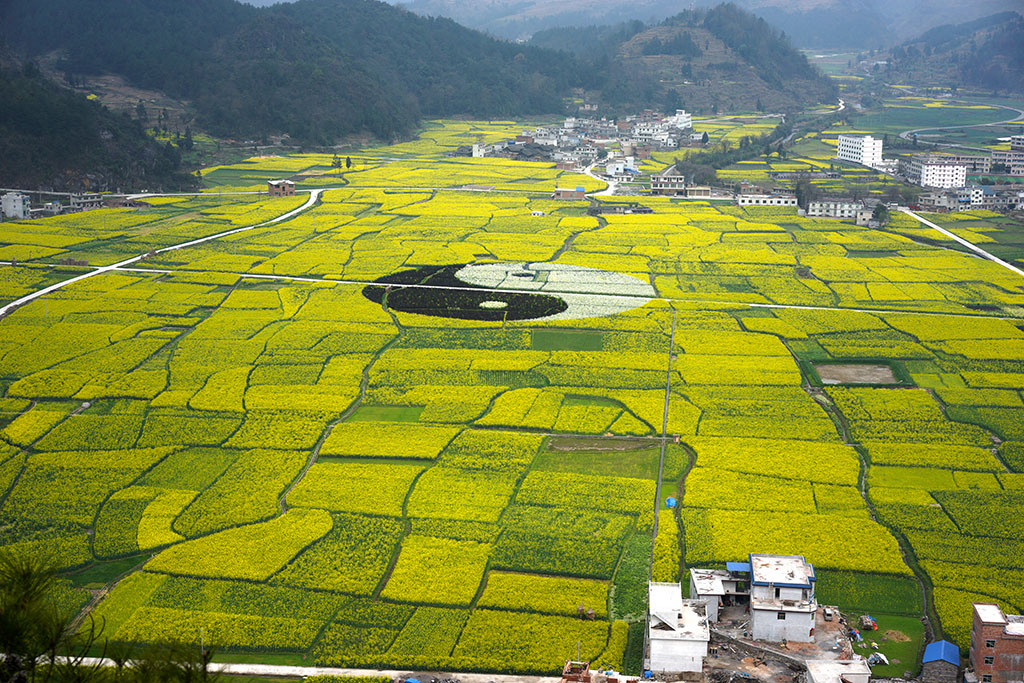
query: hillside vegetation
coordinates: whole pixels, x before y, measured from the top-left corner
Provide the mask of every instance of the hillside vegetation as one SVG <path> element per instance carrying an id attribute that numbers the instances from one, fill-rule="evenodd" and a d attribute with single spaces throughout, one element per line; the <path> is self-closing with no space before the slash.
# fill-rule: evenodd
<path id="1" fill-rule="evenodd" d="M 449 20 L 424 18 L 374 0 L 308 0 L 261 9 L 228 0 L 200 0 L 172 4 L 159 0 L 98 0 L 84 4 L 75 0 L 16 0 L 0 10 L 0 28 L 14 47 L 33 57 L 57 51 L 65 55 L 60 65 L 68 75 L 118 73 L 139 87 L 159 90 L 194 103 L 200 127 L 224 136 L 256 136 L 282 131 L 302 140 L 328 141 L 349 133 L 366 132 L 384 139 L 412 132 L 421 116 L 464 114 L 491 117 L 557 111 L 570 86 L 579 85 L 583 72 L 572 59 L 543 50 L 506 43 L 465 28 Z"/>
<path id="2" fill-rule="evenodd" d="M 962 24 L 937 27 L 891 50 L 887 74 L 888 79 L 900 83 L 934 84 L 949 87 L 972 86 L 1006 92 L 1024 92 L 1024 17 L 1014 12 L 1005 12 Z"/>
<path id="3" fill-rule="evenodd" d="M 834 84 L 807 62 L 807 58 L 794 48 L 783 34 L 763 20 L 730 3 L 707 10 L 688 10 L 649 27 L 640 22 L 629 22 L 608 27 L 555 29 L 539 32 L 531 42 L 544 47 L 566 46 L 581 57 L 603 64 L 606 70 L 602 93 L 604 100 L 612 104 L 637 106 L 652 101 L 666 109 L 682 107 L 700 112 L 724 110 L 792 109 L 814 102 L 834 100 L 836 92 Z"/>
<path id="4" fill-rule="evenodd" d="M 32 65 L 22 66 L 0 55 L 0 159 L 0 187 L 35 187 L 69 191 L 136 187 L 163 188 L 180 188 L 192 186 L 194 178 L 178 171 L 181 161 L 179 150 L 170 144 L 162 146 L 147 135 L 139 123 L 124 115 L 112 113 L 100 104 L 50 82 Z"/>

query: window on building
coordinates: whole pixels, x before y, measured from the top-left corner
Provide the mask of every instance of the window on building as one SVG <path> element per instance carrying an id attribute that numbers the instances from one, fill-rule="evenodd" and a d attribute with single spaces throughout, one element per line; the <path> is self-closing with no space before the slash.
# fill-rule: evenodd
<path id="1" fill-rule="evenodd" d="M 787 615 L 783 612 L 779 612 L 777 615 L 777 619 L 780 620 L 785 620 Z"/>
<path id="2" fill-rule="evenodd" d="M 995 664 L 994 663 L 994 657 L 992 656 L 988 656 L 984 657 L 984 664 L 989 665 Z"/>
<path id="3" fill-rule="evenodd" d="M 985 642 L 985 647 L 988 648 L 994 648 L 996 645 L 996 641 L 992 639 L 987 639 Z"/>
<path id="4" fill-rule="evenodd" d="M 990 674 L 983 674 L 982 677 L 982 682 L 985 683 L 991 683 L 992 679 L 992 675 Z"/>
<path id="5" fill-rule="evenodd" d="M 775 598 L 778 599 L 779 599 L 781 594 L 781 589 L 777 587 L 775 589 Z"/>

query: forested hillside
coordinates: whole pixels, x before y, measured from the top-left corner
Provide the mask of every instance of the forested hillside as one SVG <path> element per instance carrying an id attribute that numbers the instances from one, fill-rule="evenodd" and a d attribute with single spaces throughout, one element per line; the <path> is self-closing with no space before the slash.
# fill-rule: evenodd
<path id="1" fill-rule="evenodd" d="M 539 32 L 530 42 L 543 47 L 566 46 L 582 58 L 601 65 L 603 100 L 609 103 L 634 106 L 650 102 L 667 109 L 683 107 L 700 112 L 720 110 L 789 109 L 820 101 L 831 101 L 837 96 L 834 84 L 809 63 L 804 55 L 794 48 L 783 34 L 763 20 L 730 3 L 707 10 L 688 10 L 649 27 L 639 22 L 628 22 L 609 27 L 553 29 Z"/>
<path id="2" fill-rule="evenodd" d="M 1024 17 L 1014 12 L 1006 12 L 958 25 L 944 25 L 930 30 L 919 37 L 891 50 L 886 78 L 899 83 L 912 83 L 959 87 L 972 86 L 1006 92 L 1024 92 Z"/>
<path id="3" fill-rule="evenodd" d="M 112 113 L 100 104 L 50 82 L 32 65 L 22 66 L 0 54 L 0 187 L 21 187 L 48 188 L 60 191 L 123 189 L 144 187 L 174 189 L 189 187 L 195 182 L 193 177 L 180 171 L 180 155 L 178 149 L 170 145 L 160 145 L 147 135 L 140 124 L 124 115 Z"/>
<path id="4" fill-rule="evenodd" d="M 369 134 L 384 140 L 412 133 L 422 118 L 464 115 L 485 119 L 563 113 L 569 97 L 582 91 L 612 116 L 649 107 L 671 109 L 683 106 L 703 113 L 721 109 L 791 109 L 834 98 L 834 87 L 769 24 L 731 4 L 685 12 L 654 26 L 637 21 L 593 31 L 571 29 L 547 32 L 530 45 L 506 42 L 463 27 L 448 19 L 426 18 L 375 0 L 301 0 L 260 9 L 231 0 L 192 0 L 175 4 L 159 0 L 14 0 L 0 8 L 0 25 L 13 45 L 32 58 L 47 58 L 71 82 L 106 73 L 124 77 L 133 86 L 163 93 L 195 109 L 197 127 L 222 137 L 256 138 L 283 133 L 302 143 L 329 144 L 348 134 Z"/>
<path id="5" fill-rule="evenodd" d="M 307 141 L 328 141 L 352 132 L 368 132 L 382 138 L 407 134 L 421 117 L 460 114 L 493 117 L 557 111 L 570 86 L 583 85 L 584 72 L 572 59 L 543 50 L 498 41 L 444 19 L 428 19 L 373 0 L 310 0 L 260 9 L 229 0 L 198 0 L 170 3 L 159 0 L 93 0 L 14 0 L 0 9 L 0 28 L 12 45 L 33 57 L 60 50 L 65 56 L 60 65 L 69 75 L 111 72 L 125 76 L 133 84 L 193 102 L 201 126 L 219 135 L 254 136 L 280 131 Z"/>

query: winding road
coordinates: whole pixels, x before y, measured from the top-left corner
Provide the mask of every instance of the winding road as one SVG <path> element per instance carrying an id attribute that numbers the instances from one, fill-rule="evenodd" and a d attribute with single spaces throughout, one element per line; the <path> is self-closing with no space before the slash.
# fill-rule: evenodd
<path id="1" fill-rule="evenodd" d="M 7 304 L 0 308 L 0 317 L 5 316 L 15 309 L 36 299 L 73 284 L 103 274 L 124 269 L 141 261 L 148 255 L 142 254 L 110 265 L 98 267 L 86 273 L 67 279 L 26 295 Z M 254 225 L 237 228 L 155 250 L 157 254 L 168 252 L 208 242 L 232 235 L 275 224 L 289 219 L 311 208 L 318 200 L 323 189 L 310 190 L 310 197 L 303 205 L 276 218 Z"/>
<path id="2" fill-rule="evenodd" d="M 992 106 L 1018 113 L 1016 117 L 1002 121 L 978 124 L 954 125 L 912 129 L 899 133 L 899 137 L 905 140 L 910 140 L 913 135 L 929 131 L 940 131 L 954 129 L 979 128 L 997 126 L 1024 120 L 1024 110 L 1009 106 L 990 104 Z M 927 140 L 920 140 L 918 142 L 944 148 L 958 148 L 991 153 L 990 149 L 961 145 L 954 143 L 945 143 Z"/>

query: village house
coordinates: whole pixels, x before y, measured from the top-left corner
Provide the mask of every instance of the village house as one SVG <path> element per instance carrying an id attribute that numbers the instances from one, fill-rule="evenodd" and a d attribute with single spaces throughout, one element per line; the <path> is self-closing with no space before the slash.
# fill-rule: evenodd
<path id="1" fill-rule="evenodd" d="M 815 586 L 816 578 L 813 566 L 806 562 L 803 556 L 750 554 L 751 592 L 750 599 L 752 637 L 756 640 L 771 641 L 813 642 L 817 602 L 815 596 Z"/>
<path id="2" fill-rule="evenodd" d="M 649 585 L 649 608 L 647 628 L 647 646 L 645 668 L 653 672 L 665 673 L 698 672 L 703 671 L 703 659 L 707 656 L 710 633 L 705 602 L 701 600 L 683 600 L 681 584 L 652 582 Z"/>
<path id="3" fill-rule="evenodd" d="M 942 640 L 933 642 L 926 646 L 923 657 L 923 666 L 920 680 L 924 683 L 956 683 L 959 677 L 960 661 L 959 648 L 949 641 Z"/>
<path id="4" fill-rule="evenodd" d="M 864 208 L 864 202 L 849 199 L 827 198 L 808 202 L 807 217 L 825 217 L 845 219 L 856 218 L 858 211 Z"/>
<path id="5" fill-rule="evenodd" d="M 969 659 L 972 668 L 982 683 L 1007 683 L 1024 680 L 1024 615 L 1006 615 L 998 605 L 987 603 L 974 603 Z"/>
<path id="6" fill-rule="evenodd" d="M 708 614 L 716 620 L 723 606 L 749 603 L 751 635 L 754 640 L 770 641 L 813 642 L 815 621 L 818 605 L 815 596 L 815 569 L 801 556 L 749 554 L 747 562 L 729 562 L 724 570 L 691 569 L 691 596 L 703 599 L 708 605 Z"/>
<path id="7" fill-rule="evenodd" d="M 295 183 L 289 180 L 272 180 L 268 182 L 268 195 L 272 197 L 281 197 L 294 196 L 295 192 Z"/>
<path id="8" fill-rule="evenodd" d="M 85 193 L 81 194 L 74 194 L 70 196 L 70 212 L 76 212 L 87 211 L 103 207 L 104 203 L 102 195 L 98 193 Z"/>
<path id="9" fill-rule="evenodd" d="M 555 200 L 581 200 L 585 199 L 585 187 L 579 186 L 573 189 L 567 188 L 556 188 L 551 198 Z"/>
<path id="10" fill-rule="evenodd" d="M 685 194 L 686 189 L 685 176 L 677 172 L 674 165 L 657 174 L 650 177 L 652 195 L 674 195 L 676 196 Z"/>
<path id="11" fill-rule="evenodd" d="M 28 195 L 23 194 L 16 192 L 9 192 L 0 197 L 0 209 L 4 218 L 11 219 L 28 219 L 30 215 L 30 201 Z"/>
<path id="12" fill-rule="evenodd" d="M 690 598 L 704 600 L 707 605 L 707 614 L 710 622 L 718 622 L 721 608 L 736 605 L 749 603 L 750 590 L 749 581 L 749 563 L 728 562 L 725 570 L 690 568 Z"/>
<path id="13" fill-rule="evenodd" d="M 760 194 L 762 193 L 742 193 L 737 196 L 737 203 L 741 206 L 797 206 L 797 199 L 795 195 L 786 193 Z"/>

